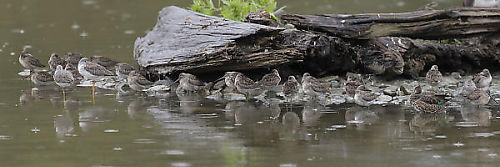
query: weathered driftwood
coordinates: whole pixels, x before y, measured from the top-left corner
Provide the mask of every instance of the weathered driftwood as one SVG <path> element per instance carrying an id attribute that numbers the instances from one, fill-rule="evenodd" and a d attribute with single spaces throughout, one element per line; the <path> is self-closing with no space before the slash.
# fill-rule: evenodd
<path id="1" fill-rule="evenodd" d="M 347 38 L 368 39 L 377 37 L 392 36 L 406 37 L 428 39 L 435 39 L 456 38 L 462 36 L 466 36 L 496 32 L 500 32 L 500 8 L 454 8 L 456 9 L 436 10 L 424 10 L 412 12 L 400 13 L 382 13 L 360 14 L 347 15 L 339 14 L 308 15 L 286 14 L 282 15 L 281 19 L 285 22 L 295 25 L 298 29 L 313 30 L 323 32 L 333 35 Z"/>
<path id="2" fill-rule="evenodd" d="M 484 23 L 484 19 L 473 17 L 467 18 L 466 25 L 450 27 L 444 26 L 440 28 L 432 21 L 428 23 L 432 28 L 427 28 L 427 34 L 436 34 L 430 36 L 434 37 L 438 34 L 433 31 L 451 30 L 447 33 L 452 36 L 454 32 L 463 32 L 462 35 L 489 32 L 491 34 L 472 38 L 464 39 L 462 43 L 453 44 L 439 43 L 434 40 L 415 39 L 404 37 L 379 37 L 372 32 L 363 34 L 370 39 L 358 39 L 339 37 L 334 33 L 279 28 L 250 23 L 237 22 L 216 17 L 204 15 L 176 7 L 166 7 L 160 12 L 157 24 L 152 31 L 142 38 L 138 38 L 135 43 L 134 57 L 141 67 L 152 73 L 162 75 L 185 71 L 197 73 L 204 73 L 218 71 L 241 70 L 281 67 L 291 67 L 298 73 L 307 71 L 317 75 L 350 71 L 397 75 L 405 74 L 414 77 L 418 76 L 426 68 L 433 64 L 441 65 L 441 69 L 468 71 L 475 68 L 484 68 L 485 64 L 498 65 L 500 60 L 499 27 L 491 27 L 499 23 L 486 24 L 484 29 L 472 23 L 479 22 Z M 390 19 L 387 15 L 378 21 L 367 21 L 373 18 L 367 16 L 362 22 L 359 18 L 334 25 L 335 18 L 328 24 L 321 24 L 333 27 L 342 27 L 349 23 L 362 23 L 366 26 L 384 23 L 398 25 L 402 27 L 409 24 L 396 18 Z M 496 15 L 491 14 L 495 9 L 469 9 L 461 9 L 458 15 L 464 15 L 471 11 L 475 14 L 483 13 L 491 20 L 498 19 Z M 448 15 L 442 14 L 435 16 L 438 11 L 431 11 L 432 17 L 425 12 L 416 11 L 409 20 L 419 20 L 418 14 L 426 14 L 421 17 L 445 20 Z M 408 30 L 407 35 L 412 37 L 424 33 L 423 29 L 416 29 L 413 34 Z M 284 20 L 289 21 L 293 18 L 298 18 L 300 15 L 283 15 Z M 351 26 L 352 30 L 343 27 L 344 32 L 356 32 L 361 29 Z M 306 21 L 305 17 L 300 16 L 302 21 Z M 444 10 L 450 13 L 455 10 Z M 319 20 L 309 20 L 314 23 Z M 303 23 L 295 25 L 303 26 Z"/>

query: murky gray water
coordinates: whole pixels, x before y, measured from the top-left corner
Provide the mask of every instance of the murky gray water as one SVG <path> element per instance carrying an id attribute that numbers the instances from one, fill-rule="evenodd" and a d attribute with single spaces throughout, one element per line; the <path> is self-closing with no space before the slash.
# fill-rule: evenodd
<path id="1" fill-rule="evenodd" d="M 31 52 L 45 63 L 51 53 L 80 52 L 87 56 L 96 55 L 108 56 L 121 61 L 133 63 L 132 54 L 133 41 L 154 25 L 157 13 L 163 6 L 170 5 L 186 6 L 189 2 L 185 0 L 126 1 L 112 0 L 95 1 L 91 0 L 76 1 L 58 0 L 31 1 L 27 0 L 1 0 L 0 5 L 0 54 L 2 58 L 0 71 L 0 166 L 334 166 L 497 166 L 500 162 L 500 116 L 497 108 L 483 108 L 470 107 L 439 115 L 420 115 L 405 106 L 373 106 L 369 108 L 361 108 L 350 105 L 333 105 L 325 107 L 312 104 L 289 106 L 256 102 L 233 102 L 215 101 L 193 96 L 178 97 L 174 94 L 161 98 L 152 98 L 140 95 L 120 97 L 115 91 L 97 90 L 95 106 L 91 101 L 90 88 L 75 88 L 68 92 L 66 102 L 62 97 L 60 90 L 55 87 L 35 88 L 30 81 L 17 75 L 22 69 L 16 60 L 22 47 L 30 47 Z M 408 11 L 419 7 L 429 1 L 357 0 L 353 1 L 343 0 L 284 1 L 279 4 L 288 6 L 287 10 L 296 13 L 343 13 Z M 442 6 L 459 5 L 460 1 L 442 1 Z"/>

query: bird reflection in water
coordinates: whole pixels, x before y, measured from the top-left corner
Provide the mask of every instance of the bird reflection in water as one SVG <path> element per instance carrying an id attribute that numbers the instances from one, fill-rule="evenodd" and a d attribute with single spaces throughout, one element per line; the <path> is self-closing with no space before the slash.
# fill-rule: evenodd
<path id="1" fill-rule="evenodd" d="M 435 135 L 434 133 L 440 128 L 446 126 L 449 122 L 448 117 L 447 119 L 446 113 L 417 113 L 409 123 L 410 132 L 411 131 L 412 131 L 417 134 L 433 136 Z"/>
<path id="2" fill-rule="evenodd" d="M 477 105 L 472 105 L 468 104 L 470 105 L 462 105 L 461 109 L 460 107 L 460 112 L 463 120 L 467 122 L 472 122 L 477 123 L 478 127 L 479 126 L 485 127 L 490 126 L 491 122 L 492 115 L 490 109 L 482 107 L 477 107 Z"/>
<path id="3" fill-rule="evenodd" d="M 355 106 L 346 111 L 345 115 L 345 119 L 349 124 L 353 124 L 354 125 L 358 128 L 362 129 L 373 124 L 374 124 L 380 119 L 379 114 L 383 113 L 385 110 L 382 108 L 377 107 L 371 108 L 367 108 L 356 106 Z"/>
<path id="4" fill-rule="evenodd" d="M 310 127 L 319 125 L 319 120 L 322 114 L 321 111 L 324 107 L 321 105 L 305 105 L 302 111 L 302 120 L 305 126 L 306 126 Z"/>

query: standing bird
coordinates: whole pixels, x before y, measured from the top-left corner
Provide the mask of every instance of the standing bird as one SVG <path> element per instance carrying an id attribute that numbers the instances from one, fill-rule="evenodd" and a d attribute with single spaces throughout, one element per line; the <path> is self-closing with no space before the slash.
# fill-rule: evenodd
<path id="1" fill-rule="evenodd" d="M 65 54 L 65 60 L 67 64 L 72 64 L 74 66 L 78 66 L 79 61 L 84 57 L 79 53 L 75 53 L 69 52 Z"/>
<path id="2" fill-rule="evenodd" d="M 153 86 L 154 83 L 150 81 L 145 77 L 139 73 L 134 70 L 130 72 L 127 78 L 127 82 L 129 86 L 132 90 L 138 91 L 142 91 L 149 88 Z"/>
<path id="3" fill-rule="evenodd" d="M 130 72 L 134 71 L 135 69 L 134 67 L 126 63 L 117 63 L 115 66 L 115 72 L 119 79 L 122 80 L 123 80 L 128 78 Z"/>
<path id="4" fill-rule="evenodd" d="M 60 65 L 64 67 L 66 65 L 66 61 L 58 56 L 56 53 L 52 53 L 48 61 L 49 66 L 51 70 L 55 71 L 57 66 Z"/>
<path id="5" fill-rule="evenodd" d="M 429 71 L 427 72 L 426 76 L 426 80 L 429 84 L 434 85 L 435 85 L 439 84 L 442 80 L 442 78 L 443 78 L 441 73 L 438 69 L 438 67 L 437 65 L 433 65 Z"/>
<path id="6" fill-rule="evenodd" d="M 473 80 L 477 88 L 485 88 L 489 87 L 490 84 L 492 80 L 492 77 L 488 69 L 483 69 L 482 71 L 474 76 L 472 80 Z"/>
<path id="7" fill-rule="evenodd" d="M 179 85 L 176 90 L 176 92 L 199 92 L 199 91 L 210 87 L 209 85 L 204 82 L 200 80 L 194 75 L 187 73 L 180 73 L 178 79 Z"/>
<path id="8" fill-rule="evenodd" d="M 361 85 L 363 84 L 360 79 L 352 76 L 348 76 L 346 82 L 344 83 L 345 87 L 346 94 L 351 97 L 354 97 L 356 89 Z"/>
<path id="9" fill-rule="evenodd" d="M 28 52 L 27 51 L 23 51 L 20 55 L 19 60 L 19 62 L 24 68 L 29 69 L 31 73 L 34 69 L 44 68 L 45 66 L 40 61 L 40 60 L 35 57 Z"/>
<path id="10" fill-rule="evenodd" d="M 56 84 L 62 88 L 62 89 L 64 100 L 65 102 L 65 92 L 64 88 L 67 87 L 71 86 L 73 84 L 74 80 L 73 76 L 71 72 L 64 69 L 63 69 L 62 65 L 57 65 L 56 70 L 54 73 L 53 78 Z"/>
<path id="11" fill-rule="evenodd" d="M 282 89 L 284 96 L 286 101 L 290 103 L 291 101 L 297 97 L 299 93 L 300 85 L 294 76 L 289 76 L 287 81 L 283 84 Z"/>
<path id="12" fill-rule="evenodd" d="M 371 105 L 371 102 L 376 99 L 379 95 L 375 93 L 370 90 L 366 89 L 367 88 L 363 85 L 361 85 L 356 89 L 354 99 L 355 103 L 361 106 L 367 106 Z"/>
<path id="13" fill-rule="evenodd" d="M 258 82 L 263 90 L 270 90 L 277 86 L 280 83 L 281 79 L 280 75 L 279 74 L 278 70 L 274 69 L 270 72 L 272 73 L 265 74 L 259 82 Z"/>
<path id="14" fill-rule="evenodd" d="M 236 90 L 235 83 L 236 76 L 239 74 L 243 74 L 242 73 L 233 71 L 229 72 L 226 72 L 224 76 L 223 75 L 224 81 L 227 87 L 231 90 Z"/>
<path id="15" fill-rule="evenodd" d="M 252 96 L 261 94 L 263 91 L 260 86 L 260 84 L 247 77 L 240 73 L 239 75 L 238 73 L 235 79 L 235 86 L 239 92 L 245 95 L 247 101 Z"/>
<path id="16" fill-rule="evenodd" d="M 92 89 L 93 101 L 95 104 L 95 81 L 110 78 L 114 76 L 114 75 L 115 74 L 108 70 L 104 67 L 98 64 L 92 62 L 87 58 L 81 58 L 78 64 L 78 70 L 81 75 L 87 80 L 91 80 L 92 82 Z"/>
<path id="17" fill-rule="evenodd" d="M 115 68 L 115 65 L 119 63 L 119 62 L 116 61 L 106 57 L 100 56 L 94 56 L 90 57 L 91 62 L 93 62 L 105 67 L 106 69 L 111 70 Z"/>
<path id="18" fill-rule="evenodd" d="M 302 79 L 302 88 L 305 94 L 306 94 L 313 98 L 324 96 L 327 92 L 327 87 L 323 85 L 322 84 L 319 80 L 312 76 L 308 73 L 304 73 Z"/>
<path id="19" fill-rule="evenodd" d="M 35 71 L 31 76 L 31 80 L 34 84 L 38 85 L 47 86 L 45 85 L 50 85 L 54 83 L 54 80 L 51 74 L 46 71 Z"/>
<path id="20" fill-rule="evenodd" d="M 477 88 L 473 80 L 466 80 L 463 85 L 462 89 L 460 93 L 462 94 L 460 95 L 466 96 L 472 93 Z"/>

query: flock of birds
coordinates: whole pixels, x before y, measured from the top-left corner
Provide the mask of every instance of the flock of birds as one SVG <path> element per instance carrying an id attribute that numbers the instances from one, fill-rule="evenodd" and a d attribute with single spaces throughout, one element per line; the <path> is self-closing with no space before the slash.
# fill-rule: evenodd
<path id="1" fill-rule="evenodd" d="M 49 85 L 54 83 L 62 87 L 64 96 L 64 88 L 74 85 L 75 82 L 81 80 L 90 80 L 93 84 L 92 89 L 94 94 L 95 82 L 115 78 L 121 81 L 125 81 L 132 90 L 139 91 L 143 91 L 158 84 L 149 80 L 132 66 L 128 64 L 118 62 L 102 56 L 93 56 L 89 59 L 77 53 L 67 53 L 63 59 L 56 54 L 52 54 L 48 62 L 50 69 L 54 71 L 53 74 L 44 70 L 38 70 L 46 67 L 38 59 L 26 51 L 24 51 L 20 54 L 19 61 L 21 65 L 32 72 L 31 79 L 33 83 L 40 85 Z M 255 96 L 261 95 L 269 91 L 275 91 L 280 88 L 286 102 L 291 103 L 306 95 L 313 100 L 324 98 L 330 94 L 331 87 L 312 76 L 308 73 L 304 73 L 300 82 L 293 76 L 288 76 L 287 80 L 280 86 L 281 78 L 278 70 L 274 69 L 269 73 L 264 75 L 261 80 L 255 81 L 240 72 L 226 72 L 224 76 L 218 79 L 213 83 L 208 83 L 204 82 L 194 75 L 187 73 L 180 73 L 178 78 L 174 83 L 179 82 L 175 93 L 198 93 L 202 92 L 210 94 L 211 90 L 218 90 L 218 92 L 243 94 L 247 100 Z M 488 69 L 484 69 L 470 80 L 464 81 L 463 87 L 461 93 L 470 103 L 479 105 L 488 104 L 491 96 L 490 95 L 489 86 L 492 80 L 491 74 Z M 446 110 L 447 105 L 446 98 L 431 91 L 422 91 L 421 86 L 417 86 L 409 97 L 408 102 L 418 111 L 429 113 L 442 112 Z M 369 106 L 381 94 L 368 89 L 359 77 L 348 76 L 344 84 L 345 95 L 353 99 L 355 103 L 361 106 Z M 432 86 L 436 86 L 443 80 L 443 76 L 439 70 L 437 65 L 433 65 L 426 75 L 426 81 Z"/>

